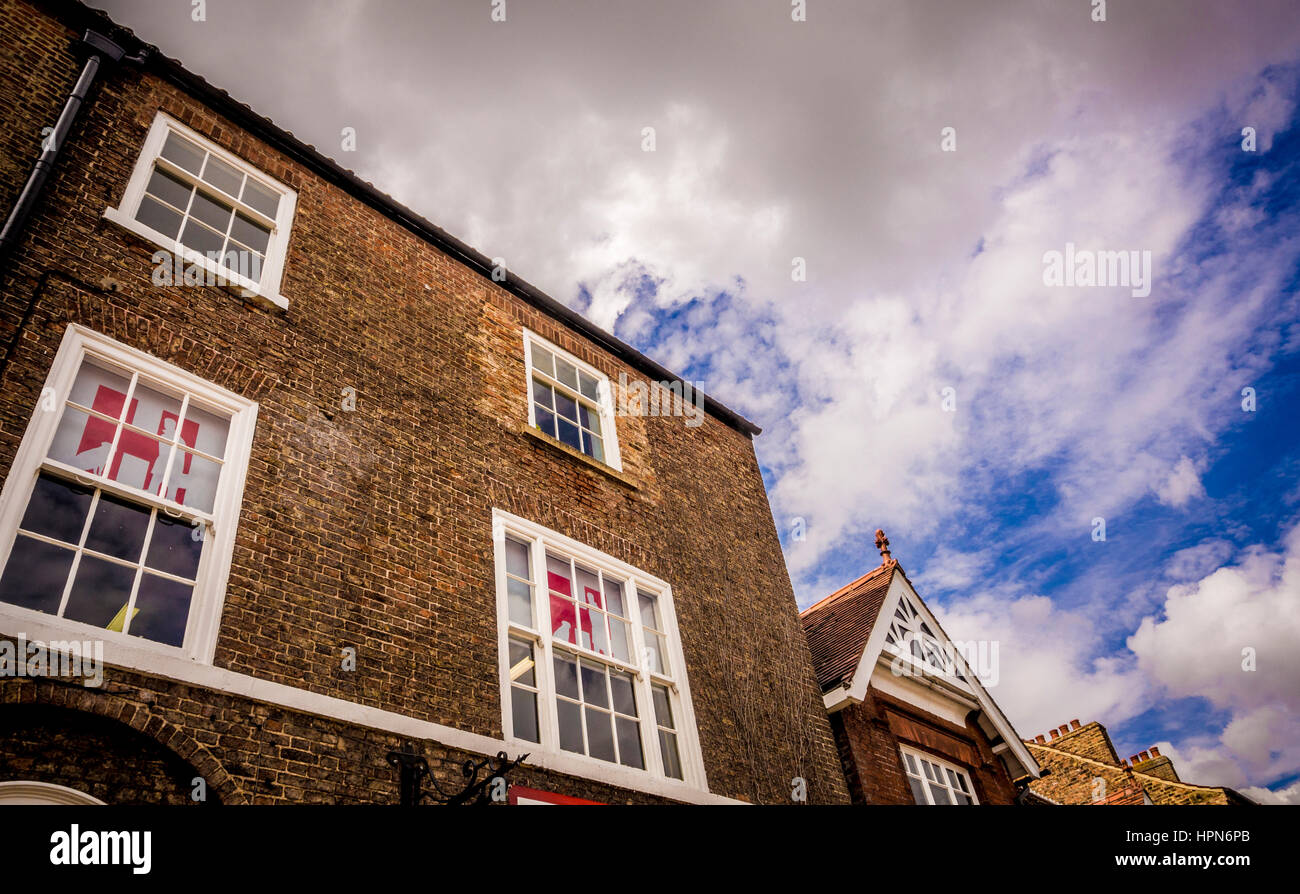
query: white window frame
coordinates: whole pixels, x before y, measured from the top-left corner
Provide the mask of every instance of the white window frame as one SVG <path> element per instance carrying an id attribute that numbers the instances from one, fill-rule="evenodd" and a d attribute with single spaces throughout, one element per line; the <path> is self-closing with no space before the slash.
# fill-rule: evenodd
<path id="1" fill-rule="evenodd" d="M 176 647 L 0 601 L 0 632 L 44 635 L 47 630 L 105 643 L 105 650 L 140 659 L 147 667 L 149 656 L 181 657 L 204 664 L 212 664 L 232 556 L 258 404 L 83 326 L 73 324 L 68 327 L 50 369 L 41 396 L 0 493 L 0 574 L 4 570 L 41 469 L 62 466 L 46 457 L 76 375 L 84 357 L 89 354 L 190 393 L 230 419 L 223 468 L 211 512 L 203 512 L 102 477 L 80 473 L 74 476 L 81 482 L 144 505 L 165 505 L 172 513 L 205 525 L 207 541 L 197 573 L 183 645 Z"/>
<path id="2" fill-rule="evenodd" d="M 104 217 L 168 251 L 188 265 L 196 265 L 220 282 L 227 282 L 232 290 L 244 297 L 258 299 L 282 310 L 287 309 L 289 301 L 279 293 L 296 204 L 296 192 L 163 112 L 159 110 L 148 132 L 121 201 L 117 207 L 109 207 L 103 213 Z M 260 281 L 253 281 L 135 219 L 148 183 L 167 137 L 171 131 L 191 141 L 281 196 L 262 267 Z M 169 171 L 178 172 L 187 182 L 198 180 L 193 175 L 163 161 Z M 249 208 L 252 215 L 267 223 L 270 219 Z"/>
<path id="3" fill-rule="evenodd" d="M 966 769 L 928 753 L 909 746 L 900 744 L 900 750 L 903 756 L 901 760 L 905 775 L 920 782 L 927 799 L 927 806 L 976 806 L 980 804 L 971 775 Z M 920 776 L 913 775 L 908 768 L 906 759 L 909 755 L 918 761 L 923 760 L 932 763 L 941 771 L 957 774 L 966 781 L 970 791 L 960 793 L 970 797 L 973 805 L 959 805 L 954 802 L 952 805 L 935 805 L 929 787 L 933 783 L 925 777 L 923 768 Z M 950 782 L 943 778 L 942 784 L 951 794 L 954 790 Z"/>
<path id="4" fill-rule="evenodd" d="M 702 792 L 708 789 L 670 587 L 666 582 L 579 542 L 530 521 L 494 508 L 492 533 L 495 558 L 499 669 L 504 741 L 521 753 L 544 754 L 550 768 L 630 788 L 673 796 L 681 786 Z M 631 656 L 643 655 L 637 595 L 641 589 L 656 596 L 667 642 L 670 676 L 653 673 L 641 666 L 566 643 L 562 652 L 633 674 L 645 770 L 631 767 L 560 749 L 553 662 L 554 655 L 549 620 L 549 599 L 544 576 L 547 549 L 570 557 L 583 565 L 618 578 L 622 584 L 633 638 L 629 646 Z M 537 676 L 539 744 L 514 736 L 508 642 L 511 636 L 533 642 Z M 508 534 L 529 543 L 534 580 L 532 627 L 509 621 L 506 581 L 505 540 Z M 659 749 L 658 731 L 651 689 L 652 683 L 668 686 L 683 779 L 666 776 Z"/>
<path id="5" fill-rule="evenodd" d="M 622 469 L 616 426 L 616 417 L 611 384 L 607 375 L 528 329 L 524 329 L 525 366 L 528 406 L 528 425 L 539 431 L 536 415 L 536 404 L 534 389 L 533 344 L 538 345 L 596 379 L 604 455 L 604 461 L 586 457 L 592 461 L 605 465 L 620 473 Z M 558 387 L 568 393 L 573 390 L 560 383 Z M 590 399 L 575 395 L 575 399 L 585 401 Z M 559 439 L 547 438 L 567 447 Z"/>

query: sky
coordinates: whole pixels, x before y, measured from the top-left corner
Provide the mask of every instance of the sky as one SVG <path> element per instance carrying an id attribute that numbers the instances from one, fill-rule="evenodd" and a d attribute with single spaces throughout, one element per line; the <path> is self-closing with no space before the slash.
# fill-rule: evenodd
<path id="1" fill-rule="evenodd" d="M 872 533 L 883 527 L 896 557 L 952 638 L 998 642 L 997 702 L 1028 737 L 1076 718 L 1106 724 L 1122 757 L 1159 745 L 1187 781 L 1231 786 L 1264 802 L 1300 801 L 1300 2 L 1130 2 L 1086 0 L 831 2 L 775 0 L 724 2 L 461 2 L 126 0 L 104 4 L 117 21 L 428 218 L 764 427 L 755 444 L 799 604 L 804 607 L 880 563 Z M 1135 252 L 1147 286 L 1052 281 L 1046 257 L 1074 252 Z"/>

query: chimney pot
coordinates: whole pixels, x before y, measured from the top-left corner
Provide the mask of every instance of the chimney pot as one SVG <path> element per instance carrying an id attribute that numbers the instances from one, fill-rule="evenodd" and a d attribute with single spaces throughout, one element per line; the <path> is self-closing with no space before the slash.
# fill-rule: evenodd
<path id="1" fill-rule="evenodd" d="M 1053 740 L 1059 737 L 1059 731 L 1055 729 L 1050 731 L 1050 736 L 1052 740 Z"/>
<path id="2" fill-rule="evenodd" d="M 1144 762 L 1149 759 L 1149 753 L 1146 751 L 1144 751 L 1139 754 L 1140 761 Z"/>
<path id="3" fill-rule="evenodd" d="M 1045 744 L 1046 738 L 1044 734 L 1040 734 L 1035 737 L 1035 742 L 1041 744 Z"/>
<path id="4" fill-rule="evenodd" d="M 1068 725 L 1064 724 L 1058 728 L 1060 733 L 1063 734 L 1068 733 L 1069 729 Z"/>
<path id="5" fill-rule="evenodd" d="M 1071 729 L 1078 729 L 1081 727 L 1080 720 L 1076 719 L 1071 721 Z"/>
<path id="6" fill-rule="evenodd" d="M 1150 750 L 1150 754 L 1153 758 L 1161 756 L 1159 751 L 1158 747 L 1154 746 Z"/>

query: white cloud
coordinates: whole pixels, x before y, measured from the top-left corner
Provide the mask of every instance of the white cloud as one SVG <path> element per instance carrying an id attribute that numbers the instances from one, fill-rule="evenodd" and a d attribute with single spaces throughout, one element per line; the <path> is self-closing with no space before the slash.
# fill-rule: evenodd
<path id="1" fill-rule="evenodd" d="M 1204 496 L 1205 492 L 1196 465 L 1190 458 L 1183 455 L 1165 480 L 1155 490 L 1159 503 L 1176 508 L 1183 507 L 1193 500 Z"/>

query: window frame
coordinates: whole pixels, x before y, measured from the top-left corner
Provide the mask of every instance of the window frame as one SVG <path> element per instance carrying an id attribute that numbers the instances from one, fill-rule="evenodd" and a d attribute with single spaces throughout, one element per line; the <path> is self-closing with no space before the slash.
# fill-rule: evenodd
<path id="1" fill-rule="evenodd" d="M 259 404 L 84 326 L 70 323 L 50 368 L 44 386 L 0 494 L 0 574 L 7 566 L 20 524 L 42 469 L 60 469 L 59 476 L 150 507 L 169 507 L 185 518 L 205 523 L 207 543 L 197 569 L 184 641 L 177 647 L 0 601 L 0 629 L 10 632 L 49 629 L 150 655 L 181 657 L 203 664 L 212 664 L 234 545 Z M 92 355 L 174 388 L 183 389 L 230 419 L 222 470 L 210 513 L 102 477 L 65 469 L 63 464 L 46 458 L 76 376 L 86 355 Z M 53 411 L 44 408 L 51 397 L 56 403 Z"/>
<path id="2" fill-rule="evenodd" d="M 503 739 L 521 752 L 545 754 L 554 769 L 638 789 L 681 786 L 708 791 L 706 778 L 670 585 L 619 560 L 533 522 L 494 508 L 492 522 L 497 610 L 499 672 Z M 640 591 L 655 594 L 669 654 L 671 676 L 653 672 L 636 662 L 624 661 L 565 641 L 553 640 L 549 622 L 549 595 L 543 577 L 547 550 L 619 579 L 627 606 L 636 606 Z M 606 666 L 607 672 L 626 671 L 633 675 L 644 770 L 560 748 L 554 660 L 557 650 L 566 656 Z M 536 667 L 539 743 L 514 735 L 508 642 L 511 638 L 532 640 Z M 510 620 L 506 582 L 505 537 L 527 541 L 533 578 L 532 627 Z M 682 780 L 665 774 L 652 693 L 654 684 L 667 687 L 676 728 L 678 756 L 682 771 Z M 634 629 L 639 623 L 639 614 L 631 614 L 629 654 L 637 657 L 641 641 Z"/>
<path id="3" fill-rule="evenodd" d="M 195 264 L 213 276 L 230 284 L 230 288 L 242 297 L 261 299 L 282 310 L 287 309 L 288 301 L 280 292 L 297 197 L 296 191 L 160 110 L 156 114 L 140 150 L 120 203 L 105 210 L 102 216 L 169 251 L 188 265 Z M 147 186 L 167 137 L 171 131 L 193 142 L 222 161 L 234 167 L 263 186 L 278 192 L 281 196 L 263 263 L 260 280 L 254 281 L 220 264 L 136 219 Z M 199 179 L 189 172 L 182 172 L 185 179 L 195 181 Z M 178 166 L 166 164 L 168 171 Z M 271 220 L 261 213 L 262 220 Z"/>
<path id="4" fill-rule="evenodd" d="M 900 760 L 905 775 L 909 780 L 914 779 L 920 781 L 928 803 L 918 806 L 979 806 L 980 804 L 972 775 L 967 769 L 948 761 L 913 747 L 900 743 Z M 925 778 L 923 768 L 920 776 L 913 775 L 908 768 L 907 761 L 908 755 L 919 761 L 928 761 L 942 772 L 948 772 L 956 774 L 965 780 L 969 790 L 959 792 L 971 799 L 972 805 L 959 805 L 954 802 L 948 805 L 938 805 L 933 802 L 929 786 L 934 784 Z M 950 783 L 941 779 L 942 786 L 951 793 L 961 788 L 954 789 Z"/>
<path id="5" fill-rule="evenodd" d="M 621 455 L 619 448 L 612 386 L 606 374 L 525 327 L 523 331 L 524 340 L 528 422 L 530 428 L 541 432 L 536 415 L 537 403 L 534 388 L 533 346 L 537 345 L 596 379 L 604 460 L 599 460 L 580 451 L 575 451 L 591 461 L 605 466 L 622 473 Z M 557 383 L 557 387 L 580 403 L 589 403 L 590 399 L 576 393 L 564 383 Z M 572 449 L 557 438 L 542 432 L 547 439 L 568 449 Z"/>

